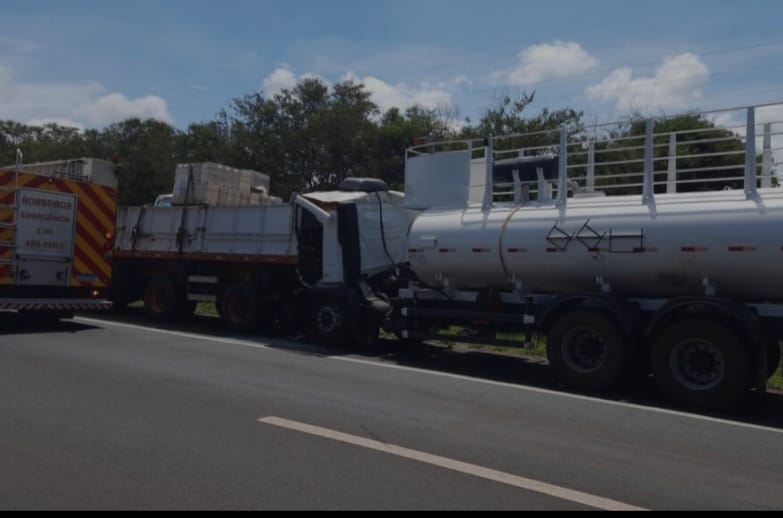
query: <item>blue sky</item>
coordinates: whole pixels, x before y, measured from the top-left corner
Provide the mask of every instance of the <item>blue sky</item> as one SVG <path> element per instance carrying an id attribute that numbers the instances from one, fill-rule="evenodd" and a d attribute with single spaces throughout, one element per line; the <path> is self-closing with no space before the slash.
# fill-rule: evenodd
<path id="1" fill-rule="evenodd" d="M 418 103 L 474 120 L 503 94 L 536 91 L 536 100 L 530 111 L 571 107 L 584 111 L 589 121 L 602 122 L 619 119 L 632 111 L 674 113 L 688 109 L 709 109 L 783 101 L 783 0 L 658 0 L 654 2 L 635 0 L 414 0 L 177 0 L 99 0 L 0 0 L 0 118 L 30 123 L 53 121 L 85 127 L 102 127 L 129 116 L 154 117 L 184 128 L 190 123 L 210 120 L 233 99 L 258 90 L 269 96 L 309 74 L 333 83 L 350 77 L 365 84 L 381 109 Z"/>

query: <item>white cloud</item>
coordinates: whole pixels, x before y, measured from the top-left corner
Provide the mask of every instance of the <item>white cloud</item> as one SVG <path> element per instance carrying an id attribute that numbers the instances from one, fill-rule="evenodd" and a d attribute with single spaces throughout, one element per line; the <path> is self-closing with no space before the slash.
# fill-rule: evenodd
<path id="1" fill-rule="evenodd" d="M 285 67 L 280 67 L 262 81 L 261 88 L 264 93 L 268 96 L 274 95 L 285 89 L 291 89 L 296 86 L 298 80 L 295 74 L 289 69 Z"/>
<path id="2" fill-rule="evenodd" d="M 166 101 L 159 96 L 146 96 L 141 98 L 131 99 L 120 93 L 112 93 L 81 103 L 75 112 L 92 124 L 103 125 L 133 117 L 144 119 L 149 118 L 171 123 L 171 116 L 169 115 Z"/>
<path id="3" fill-rule="evenodd" d="M 577 75 L 585 72 L 593 68 L 598 64 L 598 60 L 585 50 L 577 42 L 556 40 L 552 44 L 548 43 L 530 46 L 520 52 L 518 56 L 520 63 L 510 70 L 496 72 L 492 75 L 496 82 L 507 82 L 516 86 L 524 86 L 551 79 L 555 79 Z"/>
<path id="4" fill-rule="evenodd" d="M 419 105 L 429 108 L 440 108 L 454 105 L 454 89 L 468 81 L 462 77 L 450 81 L 436 84 L 423 84 L 419 86 L 413 86 L 403 82 L 392 85 L 378 78 L 371 76 L 360 78 L 351 72 L 344 76 L 342 80 L 351 80 L 355 82 L 364 84 L 366 89 L 371 93 L 371 99 L 379 108 L 382 113 L 393 107 L 399 108 L 403 110 L 414 105 Z"/>
<path id="5" fill-rule="evenodd" d="M 653 77 L 644 77 L 634 78 L 632 69 L 626 67 L 615 70 L 599 84 L 587 86 L 586 93 L 588 97 L 595 100 L 615 102 L 617 109 L 625 111 L 651 111 L 659 109 L 682 109 L 688 107 L 691 102 L 701 98 L 701 88 L 709 76 L 708 67 L 693 53 L 685 53 L 677 56 L 665 58 Z"/>
<path id="6" fill-rule="evenodd" d="M 9 67 L 0 66 L 0 114 L 3 118 L 26 122 L 31 125 L 40 122 L 66 122 L 71 126 L 82 128 L 89 125 L 96 126 L 104 126 L 131 117 L 152 118 L 167 122 L 173 121 L 165 100 L 157 96 L 149 96 L 131 99 L 120 93 L 106 93 L 106 89 L 99 83 L 92 81 L 80 83 L 26 83 L 16 81 Z"/>
<path id="7" fill-rule="evenodd" d="M 271 97 L 285 89 L 290 90 L 294 88 L 302 80 L 310 78 L 319 79 L 325 82 L 321 77 L 313 73 L 308 73 L 297 76 L 287 65 L 282 65 L 273 71 L 270 75 L 263 79 L 261 86 L 261 90 L 267 97 Z"/>
<path id="8" fill-rule="evenodd" d="M 471 82 L 466 78 L 461 76 L 451 80 L 433 84 L 425 84 L 414 86 L 403 82 L 395 84 L 391 84 L 373 76 L 359 77 L 351 71 L 342 76 L 341 81 L 350 81 L 363 84 L 371 95 L 371 99 L 379 108 L 382 113 L 393 107 L 397 107 L 403 110 L 414 105 L 419 105 L 429 108 L 440 108 L 453 105 L 454 101 L 454 90 Z M 314 73 L 296 74 L 286 65 L 279 67 L 262 81 L 261 88 L 265 95 L 271 96 L 285 89 L 292 89 L 304 78 L 317 78 L 329 83 Z"/>

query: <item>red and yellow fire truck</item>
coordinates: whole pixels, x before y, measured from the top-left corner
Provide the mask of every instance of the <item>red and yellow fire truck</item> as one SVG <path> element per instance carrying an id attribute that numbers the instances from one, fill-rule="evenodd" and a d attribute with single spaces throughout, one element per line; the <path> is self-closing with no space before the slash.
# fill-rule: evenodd
<path id="1" fill-rule="evenodd" d="M 18 158 L 16 166 L 0 167 L 0 311 L 30 312 L 69 317 L 76 310 L 109 309 L 108 291 L 111 285 L 111 266 L 117 204 L 117 169 L 114 163 L 98 159 L 83 159 L 29 164 L 22 164 Z"/>

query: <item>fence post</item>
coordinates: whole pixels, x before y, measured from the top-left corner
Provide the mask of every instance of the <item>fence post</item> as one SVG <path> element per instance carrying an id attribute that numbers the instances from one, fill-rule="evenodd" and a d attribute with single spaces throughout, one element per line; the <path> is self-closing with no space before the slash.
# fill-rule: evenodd
<path id="1" fill-rule="evenodd" d="M 589 193 L 595 190 L 595 145 L 593 140 L 591 140 L 588 145 L 588 157 L 587 168 L 586 189 Z"/>
<path id="2" fill-rule="evenodd" d="M 485 190 L 482 210 L 485 211 L 492 207 L 494 196 L 494 187 L 493 183 L 494 177 L 493 173 L 494 163 L 494 148 L 493 137 L 489 136 L 486 140 L 486 152 L 485 159 L 486 163 L 485 178 Z"/>
<path id="3" fill-rule="evenodd" d="M 668 167 L 667 174 L 667 193 L 676 193 L 677 191 L 677 137 L 677 133 L 674 132 L 670 134 Z"/>
<path id="4" fill-rule="evenodd" d="M 560 135 L 559 160 L 558 192 L 558 204 L 563 205 L 567 204 L 567 163 L 568 165 L 567 156 L 567 128 L 560 128 Z"/>
<path id="5" fill-rule="evenodd" d="M 755 107 L 749 107 L 747 111 L 746 149 L 745 177 L 744 182 L 744 188 L 747 199 L 754 197 L 757 193 L 756 152 L 755 117 Z"/>
<path id="6" fill-rule="evenodd" d="M 643 194 L 643 203 L 646 204 L 654 200 L 654 120 L 651 118 L 646 120 L 645 152 L 644 159 L 644 171 Z"/>
<path id="7" fill-rule="evenodd" d="M 763 151 L 762 166 L 762 188 L 768 188 L 772 187 L 772 174 L 773 160 L 771 138 L 771 123 L 765 123 L 764 126 Z"/>

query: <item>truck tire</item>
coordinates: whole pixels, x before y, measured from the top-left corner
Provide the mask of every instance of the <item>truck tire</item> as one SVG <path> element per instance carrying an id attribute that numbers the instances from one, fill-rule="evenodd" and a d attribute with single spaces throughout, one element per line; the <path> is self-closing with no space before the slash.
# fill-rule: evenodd
<path id="1" fill-rule="evenodd" d="M 257 323 L 258 299 L 254 285 L 248 281 L 237 281 L 230 285 L 226 290 L 221 298 L 221 317 L 230 330 L 240 332 L 248 332 L 254 330 Z"/>
<path id="2" fill-rule="evenodd" d="M 350 322 L 349 305 L 335 296 L 323 296 L 315 300 L 310 310 L 310 334 L 312 339 L 318 343 L 329 346 L 346 346 L 349 336 Z"/>
<path id="3" fill-rule="evenodd" d="M 175 282 L 169 275 L 163 274 L 159 274 L 151 279 L 148 283 L 145 291 L 144 306 L 145 312 L 149 318 L 157 322 L 169 322 L 174 320 L 177 315 L 177 308 L 179 300 L 177 286 Z"/>
<path id="4" fill-rule="evenodd" d="M 709 409 L 719 409 L 728 408 L 735 404 L 749 387 L 750 369 L 749 357 L 740 340 L 731 330 L 719 322 L 705 319 L 692 318 L 675 321 L 662 331 L 654 341 L 652 349 L 652 368 L 656 383 L 662 392 L 672 400 L 685 405 Z"/>
<path id="5" fill-rule="evenodd" d="M 555 320 L 549 331 L 547 341 L 547 353 L 550 366 L 558 379 L 568 386 L 579 390 L 600 391 L 609 388 L 620 378 L 627 363 L 628 352 L 625 337 L 617 323 L 603 312 L 587 309 L 574 309 L 560 316 Z"/>
<path id="6" fill-rule="evenodd" d="M 781 366 L 781 349 L 779 341 L 776 339 L 771 339 L 767 341 L 767 377 L 768 379 L 774 375 Z"/>

